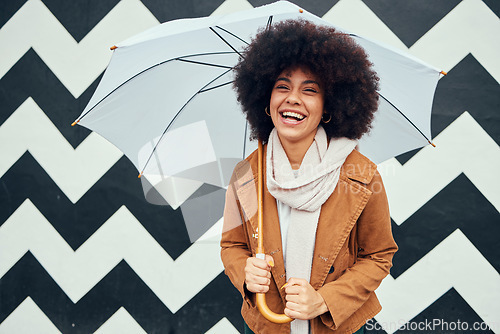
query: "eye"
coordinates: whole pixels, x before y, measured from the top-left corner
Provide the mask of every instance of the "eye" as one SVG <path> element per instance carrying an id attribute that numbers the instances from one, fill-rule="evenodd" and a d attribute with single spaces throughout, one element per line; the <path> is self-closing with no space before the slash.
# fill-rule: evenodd
<path id="1" fill-rule="evenodd" d="M 308 87 L 309 88 L 305 88 L 304 91 L 310 93 L 318 93 L 318 90 L 317 89 Z"/>
<path id="2" fill-rule="evenodd" d="M 287 90 L 288 88 L 289 87 L 283 84 L 277 84 L 275 88 L 278 89 Z"/>

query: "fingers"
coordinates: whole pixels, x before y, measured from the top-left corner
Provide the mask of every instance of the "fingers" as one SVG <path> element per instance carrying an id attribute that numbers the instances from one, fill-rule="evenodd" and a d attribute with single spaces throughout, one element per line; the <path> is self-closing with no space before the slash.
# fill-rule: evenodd
<path id="1" fill-rule="evenodd" d="M 294 305 L 293 303 L 287 302 L 284 310 L 284 314 L 293 319 L 300 319 L 305 320 L 301 312 L 296 310 L 296 309 L 298 305 Z"/>
<path id="2" fill-rule="evenodd" d="M 289 279 L 287 283 L 291 286 L 296 285 L 301 286 L 305 286 L 309 285 L 308 281 L 304 279 L 292 277 L 292 278 Z"/>
<path id="3" fill-rule="evenodd" d="M 271 265 L 274 266 L 274 262 L 272 257 L 268 255 L 266 255 L 266 259 L 264 260 L 255 257 L 251 257 L 247 258 L 247 266 L 250 264 L 254 266 L 255 267 L 269 271 L 270 271 L 271 267 Z"/>
<path id="4" fill-rule="evenodd" d="M 287 294 L 296 295 L 300 293 L 305 293 L 306 288 L 310 285 L 309 284 L 305 279 L 294 278 L 290 278 L 284 287 L 286 295 Z"/>
<path id="5" fill-rule="evenodd" d="M 318 292 L 316 298 L 311 295 L 312 298 L 308 298 L 304 300 L 299 296 L 287 296 L 287 301 L 285 305 L 284 313 L 288 316 L 295 319 L 309 320 L 314 318 L 328 311 L 328 308 L 325 302 Z"/>
<path id="6" fill-rule="evenodd" d="M 252 275 L 258 277 L 265 277 L 269 278 L 271 277 L 270 270 L 264 269 L 259 268 L 251 265 L 249 265 L 245 267 L 245 274 L 248 275 Z"/>
<path id="7" fill-rule="evenodd" d="M 313 318 L 311 317 L 310 316 L 310 311 L 308 307 L 302 304 L 295 303 L 293 302 L 286 302 L 284 312 L 284 314 L 293 319 L 309 320 Z"/>
<path id="8" fill-rule="evenodd" d="M 271 271 L 271 264 L 275 265 L 271 256 L 266 256 L 266 260 L 259 259 L 254 257 L 248 258 L 246 264 L 245 269 L 245 283 L 247 288 L 250 292 L 259 293 L 266 293 L 269 289 L 270 282 L 271 276 L 270 269 Z"/>
<path id="9" fill-rule="evenodd" d="M 322 297 L 318 298 L 318 294 L 314 289 L 306 280 L 295 278 L 289 279 L 285 288 L 286 296 L 285 314 L 290 317 L 296 319 L 301 319 L 306 320 L 311 319 L 324 312 L 323 302 Z M 319 310 L 321 307 L 321 313 Z"/>

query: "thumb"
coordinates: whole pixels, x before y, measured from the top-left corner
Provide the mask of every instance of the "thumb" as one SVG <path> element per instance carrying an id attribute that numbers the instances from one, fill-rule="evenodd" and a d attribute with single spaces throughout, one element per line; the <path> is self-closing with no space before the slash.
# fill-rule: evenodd
<path id="1" fill-rule="evenodd" d="M 274 267 L 275 263 L 274 265 L 274 260 L 272 256 L 270 255 L 266 255 L 265 261 L 269 264 L 270 267 Z"/>
<path id="2" fill-rule="evenodd" d="M 293 277 L 289 279 L 287 283 L 287 286 L 291 286 L 295 285 L 300 286 L 305 286 L 309 284 L 307 281 L 307 280 L 299 278 L 297 278 Z"/>

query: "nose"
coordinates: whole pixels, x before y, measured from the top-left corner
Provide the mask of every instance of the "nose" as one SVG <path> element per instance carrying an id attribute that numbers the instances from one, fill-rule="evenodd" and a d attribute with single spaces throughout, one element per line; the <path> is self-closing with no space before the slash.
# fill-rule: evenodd
<path id="1" fill-rule="evenodd" d="M 287 103 L 295 105 L 299 105 L 301 102 L 301 101 L 297 93 L 293 89 L 288 95 L 286 101 Z"/>

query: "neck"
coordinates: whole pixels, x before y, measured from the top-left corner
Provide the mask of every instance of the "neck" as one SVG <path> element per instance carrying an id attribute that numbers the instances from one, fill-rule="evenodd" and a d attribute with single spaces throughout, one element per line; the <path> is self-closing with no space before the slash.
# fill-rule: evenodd
<path id="1" fill-rule="evenodd" d="M 287 156 L 293 170 L 298 170 L 300 167 L 303 159 L 306 153 L 314 140 L 314 136 L 309 140 L 305 140 L 294 142 L 284 140 L 280 138 L 280 141 Z M 279 138 L 279 133 L 278 136 Z"/>

